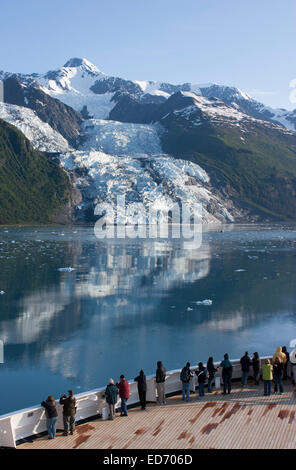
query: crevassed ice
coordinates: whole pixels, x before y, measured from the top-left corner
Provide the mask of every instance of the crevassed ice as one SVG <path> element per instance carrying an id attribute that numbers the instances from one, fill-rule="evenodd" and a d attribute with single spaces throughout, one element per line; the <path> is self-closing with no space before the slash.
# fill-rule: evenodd
<path id="1" fill-rule="evenodd" d="M 161 154 L 162 150 L 159 134 L 161 130 L 160 126 L 155 125 L 137 124 L 97 119 L 91 119 L 84 122 L 82 128 L 84 133 L 83 142 L 80 147 L 81 150 L 97 150 L 112 155 L 124 155 L 133 156 Z"/>

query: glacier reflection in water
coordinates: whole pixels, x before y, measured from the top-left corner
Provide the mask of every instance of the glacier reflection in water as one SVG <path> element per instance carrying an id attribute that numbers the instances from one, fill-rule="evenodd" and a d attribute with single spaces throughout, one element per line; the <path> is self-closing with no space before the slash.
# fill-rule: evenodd
<path id="1" fill-rule="evenodd" d="M 0 289 L 6 292 L 0 298 L 0 338 L 5 342 L 5 363 L 0 366 L 0 376 L 5 386 L 1 389 L 0 413 L 37 403 L 50 393 L 56 395 L 71 387 L 78 392 L 104 385 L 110 376 L 117 378 L 121 372 L 132 379 L 142 366 L 148 375 L 154 372 L 156 360 L 163 360 L 168 369 L 180 367 L 188 360 L 195 363 L 213 354 L 218 360 L 227 349 L 234 358 L 247 349 L 252 352 L 258 349 L 261 355 L 270 352 L 278 344 L 289 344 L 291 333 L 295 327 L 295 273 L 294 266 L 296 233 L 293 227 L 271 227 L 267 230 L 227 226 L 223 232 L 213 230 L 206 233 L 201 247 L 196 250 L 184 250 L 179 241 L 145 240 L 99 241 L 94 237 L 92 228 L 12 228 L 0 230 Z M 212 306 L 196 305 L 198 300 L 213 299 Z M 59 272 L 60 267 L 74 267 L 73 272 Z"/>

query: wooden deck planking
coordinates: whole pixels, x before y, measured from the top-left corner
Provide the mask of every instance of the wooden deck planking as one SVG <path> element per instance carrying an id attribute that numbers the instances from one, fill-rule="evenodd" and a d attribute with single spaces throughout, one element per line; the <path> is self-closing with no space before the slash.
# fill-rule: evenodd
<path id="1" fill-rule="evenodd" d="M 285 392 L 281 395 L 275 394 L 264 398 L 262 384 L 258 387 L 249 385 L 244 389 L 239 386 L 235 386 L 231 395 L 225 395 L 213 393 L 197 400 L 197 395 L 191 395 L 191 403 L 182 402 L 180 396 L 169 398 L 165 406 L 149 404 L 146 411 L 142 411 L 137 408 L 129 410 L 129 416 L 121 418 L 117 415 L 114 421 L 103 421 L 98 419 L 76 427 L 74 436 L 63 437 L 59 432 L 55 440 L 48 440 L 47 436 L 19 445 L 17 449 L 62 449 L 67 448 L 92 449 L 135 449 L 139 448 L 152 449 L 176 449 L 215 448 L 219 449 L 252 448 L 296 448 L 296 397 L 293 385 L 284 383 Z"/>

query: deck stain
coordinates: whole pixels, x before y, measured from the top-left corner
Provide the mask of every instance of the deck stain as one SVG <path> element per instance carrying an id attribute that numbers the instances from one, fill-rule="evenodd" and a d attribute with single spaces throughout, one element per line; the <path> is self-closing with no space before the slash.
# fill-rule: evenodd
<path id="1" fill-rule="evenodd" d="M 91 436 L 92 435 L 85 435 L 81 434 L 83 435 L 78 436 L 75 441 L 75 445 L 72 447 L 75 449 L 80 446 L 80 445 L 88 440 Z"/>
<path id="2" fill-rule="evenodd" d="M 188 421 L 192 424 L 194 424 L 204 411 L 208 408 L 214 407 L 216 406 L 216 402 L 206 402 L 204 405 L 194 418 L 192 418 Z"/>
<path id="3" fill-rule="evenodd" d="M 229 405 L 230 404 L 226 402 L 225 401 L 219 410 L 218 415 L 219 416 L 221 416 L 223 413 L 224 415 L 224 413 Z"/>
<path id="4" fill-rule="evenodd" d="M 76 428 L 76 432 L 79 434 L 84 434 L 86 432 L 93 430 L 95 430 L 95 427 L 87 423 L 82 425 L 81 425 Z"/>
<path id="5" fill-rule="evenodd" d="M 266 406 L 264 411 L 262 415 L 263 416 L 264 416 L 276 406 L 276 403 L 270 403 L 270 404 Z"/>
<path id="6" fill-rule="evenodd" d="M 287 418 L 289 415 L 289 410 L 285 409 L 281 409 L 283 410 L 280 410 L 278 414 L 278 418 L 283 419 Z"/>
<path id="7" fill-rule="evenodd" d="M 201 431 L 202 434 L 208 434 L 213 430 L 217 428 L 220 423 L 219 422 L 215 422 L 213 423 L 209 423 L 202 428 Z"/>
<path id="8" fill-rule="evenodd" d="M 141 429 L 137 429 L 135 432 L 136 435 L 140 435 L 145 433 L 147 431 L 143 428 L 139 428 Z"/>
<path id="9" fill-rule="evenodd" d="M 163 423 L 164 423 L 165 419 L 162 419 L 159 423 L 155 429 L 153 433 L 153 436 L 156 436 L 161 432 Z"/>
<path id="10" fill-rule="evenodd" d="M 190 433 L 188 431 L 184 431 L 178 436 L 177 440 L 186 439 L 188 437 L 190 437 Z"/>
<path id="11" fill-rule="evenodd" d="M 238 411 L 241 407 L 240 403 L 236 402 L 233 407 L 225 414 L 220 422 L 221 423 L 227 419 L 228 419 Z"/>
<path id="12" fill-rule="evenodd" d="M 249 417 L 252 413 L 253 411 L 253 409 L 250 409 L 247 414 L 248 414 Z"/>
<path id="13" fill-rule="evenodd" d="M 189 441 L 189 443 L 191 446 L 194 442 L 195 441 L 195 437 L 193 436 L 192 436 Z"/>
<path id="14" fill-rule="evenodd" d="M 222 415 L 224 411 L 228 405 L 225 401 L 220 408 L 219 405 L 214 411 L 211 417 L 214 418 L 217 414 L 221 412 Z"/>

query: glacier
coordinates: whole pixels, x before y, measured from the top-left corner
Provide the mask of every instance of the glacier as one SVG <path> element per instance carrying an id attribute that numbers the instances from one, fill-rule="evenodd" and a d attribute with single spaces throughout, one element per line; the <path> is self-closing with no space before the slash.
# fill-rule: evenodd
<path id="1" fill-rule="evenodd" d="M 95 150 L 112 155 L 138 156 L 150 154 L 161 154 L 162 150 L 160 140 L 161 127 L 158 125 L 149 125 L 128 123 L 124 123 L 110 120 L 91 119 L 82 122 L 82 144 L 78 146 L 80 150 Z"/>
<path id="2" fill-rule="evenodd" d="M 213 194 L 209 176 L 204 169 L 194 163 L 163 154 L 160 141 L 161 125 L 136 124 L 96 119 L 85 120 L 82 125 L 82 139 L 78 149 L 73 149 L 63 137 L 48 124 L 41 121 L 33 110 L 19 106 L 0 103 L 0 117 L 20 129 L 31 142 L 35 149 L 44 152 L 56 153 L 61 165 L 70 176 L 73 184 L 82 194 L 82 200 L 76 208 L 76 218 L 80 221 L 89 221 L 96 205 L 105 202 L 115 207 L 118 195 L 124 195 L 127 203 L 142 202 L 147 210 L 153 205 L 166 214 L 175 203 L 185 203 L 192 211 L 195 204 L 202 204 L 203 223 L 215 223 L 233 221 L 233 217 L 229 211 L 226 202 L 218 194 Z M 132 223 L 132 216 L 126 221 Z"/>

